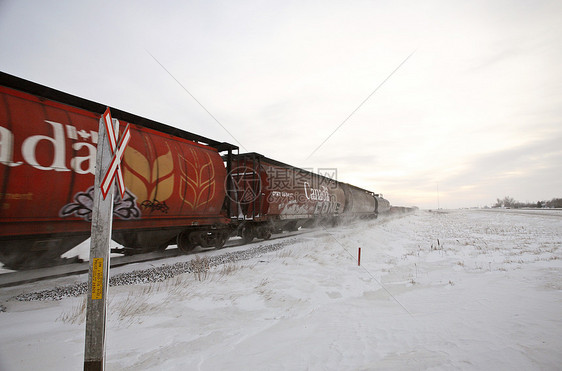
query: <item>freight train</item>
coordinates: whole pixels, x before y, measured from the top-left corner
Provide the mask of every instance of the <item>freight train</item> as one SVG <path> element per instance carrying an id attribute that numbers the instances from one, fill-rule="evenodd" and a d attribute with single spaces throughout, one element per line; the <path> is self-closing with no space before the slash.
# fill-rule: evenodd
<path id="1" fill-rule="evenodd" d="M 390 211 L 390 203 L 380 195 L 307 170 L 294 167 L 256 153 L 239 153 L 237 146 L 203 137 L 116 109 L 111 107 L 112 118 L 119 120 L 122 130 L 129 122 L 131 137 L 120 166 L 126 189 L 123 198 L 117 190 L 114 198 L 112 239 L 125 247 L 120 252 L 133 253 L 167 249 L 170 244 L 187 253 L 198 246 L 221 248 L 230 237 L 239 235 L 246 244 L 255 238 L 268 239 L 273 233 L 321 224 L 334 225 L 349 217 L 371 218 Z M 61 263 L 63 254 L 87 239 L 90 235 L 99 120 L 106 106 L 0 72 L 0 262 L 10 269 L 26 269 Z"/>

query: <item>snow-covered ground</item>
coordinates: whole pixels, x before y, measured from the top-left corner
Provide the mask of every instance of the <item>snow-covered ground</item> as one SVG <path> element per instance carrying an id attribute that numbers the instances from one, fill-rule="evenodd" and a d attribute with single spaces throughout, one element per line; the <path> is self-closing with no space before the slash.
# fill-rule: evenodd
<path id="1" fill-rule="evenodd" d="M 532 212 L 459 210 L 443 212 L 422 211 L 401 218 L 361 222 L 295 237 L 281 249 L 249 259 L 214 267 L 206 274 L 187 273 L 158 283 L 111 287 L 107 328 L 106 364 L 108 370 L 363 370 L 394 369 L 559 370 L 562 364 L 562 211 Z M 74 370 L 82 368 L 84 340 L 84 296 L 67 298 L 57 301 L 18 301 L 11 298 L 17 295 L 87 280 L 83 276 L 0 289 L 0 343 L 0 370 Z M 193 255 L 114 269 L 113 274 L 192 259 Z M 238 247 L 196 256 L 213 256 L 242 249 Z M 361 266 L 357 266 L 357 248 L 362 247 Z M 272 241 L 251 246 L 279 243 Z"/>

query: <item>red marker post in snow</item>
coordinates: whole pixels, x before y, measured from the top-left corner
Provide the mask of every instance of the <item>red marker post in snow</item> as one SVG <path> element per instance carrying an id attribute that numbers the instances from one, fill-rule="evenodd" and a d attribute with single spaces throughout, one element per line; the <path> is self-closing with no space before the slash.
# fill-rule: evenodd
<path id="1" fill-rule="evenodd" d="M 358 251 L 358 266 L 360 266 L 361 256 L 361 249 L 359 246 Z"/>
<path id="2" fill-rule="evenodd" d="M 87 303 L 84 363 L 84 371 L 102 371 L 105 367 L 105 336 L 109 266 L 109 251 L 111 238 L 113 206 L 113 185 L 116 177 L 121 197 L 125 197 L 125 187 L 121 170 L 119 166 L 126 147 L 131 137 L 128 124 L 123 133 L 118 143 L 117 139 L 119 135 L 119 121 L 112 118 L 108 107 L 100 119 L 99 125 L 96 161 L 94 198 L 92 208 L 92 219 L 90 252 L 89 287 Z"/>

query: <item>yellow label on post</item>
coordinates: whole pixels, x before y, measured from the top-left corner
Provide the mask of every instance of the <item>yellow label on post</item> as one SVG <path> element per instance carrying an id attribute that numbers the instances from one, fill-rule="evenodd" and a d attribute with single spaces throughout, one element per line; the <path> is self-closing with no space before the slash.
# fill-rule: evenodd
<path id="1" fill-rule="evenodd" d="M 92 300 L 102 299 L 103 295 L 103 258 L 93 258 L 92 281 Z"/>

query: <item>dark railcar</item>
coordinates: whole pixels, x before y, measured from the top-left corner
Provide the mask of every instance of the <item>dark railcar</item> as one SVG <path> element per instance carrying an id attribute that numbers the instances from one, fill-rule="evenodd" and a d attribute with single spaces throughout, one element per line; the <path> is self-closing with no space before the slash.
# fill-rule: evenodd
<path id="1" fill-rule="evenodd" d="M 344 210 L 344 215 L 348 217 L 357 218 L 376 218 L 378 215 L 387 213 L 390 209 L 390 202 L 382 197 L 382 195 L 376 194 L 370 191 L 345 183 L 340 183 L 346 195 L 346 206 Z"/>
<path id="2" fill-rule="evenodd" d="M 343 213 L 347 216 L 358 217 L 368 217 L 376 215 L 377 208 L 377 204 L 373 193 L 352 185 L 343 183 L 341 185 L 345 193 L 347 203 Z"/>
<path id="3" fill-rule="evenodd" d="M 390 202 L 388 200 L 384 199 L 382 195 L 378 194 L 374 194 L 377 204 L 377 214 L 385 214 L 390 212 L 391 208 Z"/>

